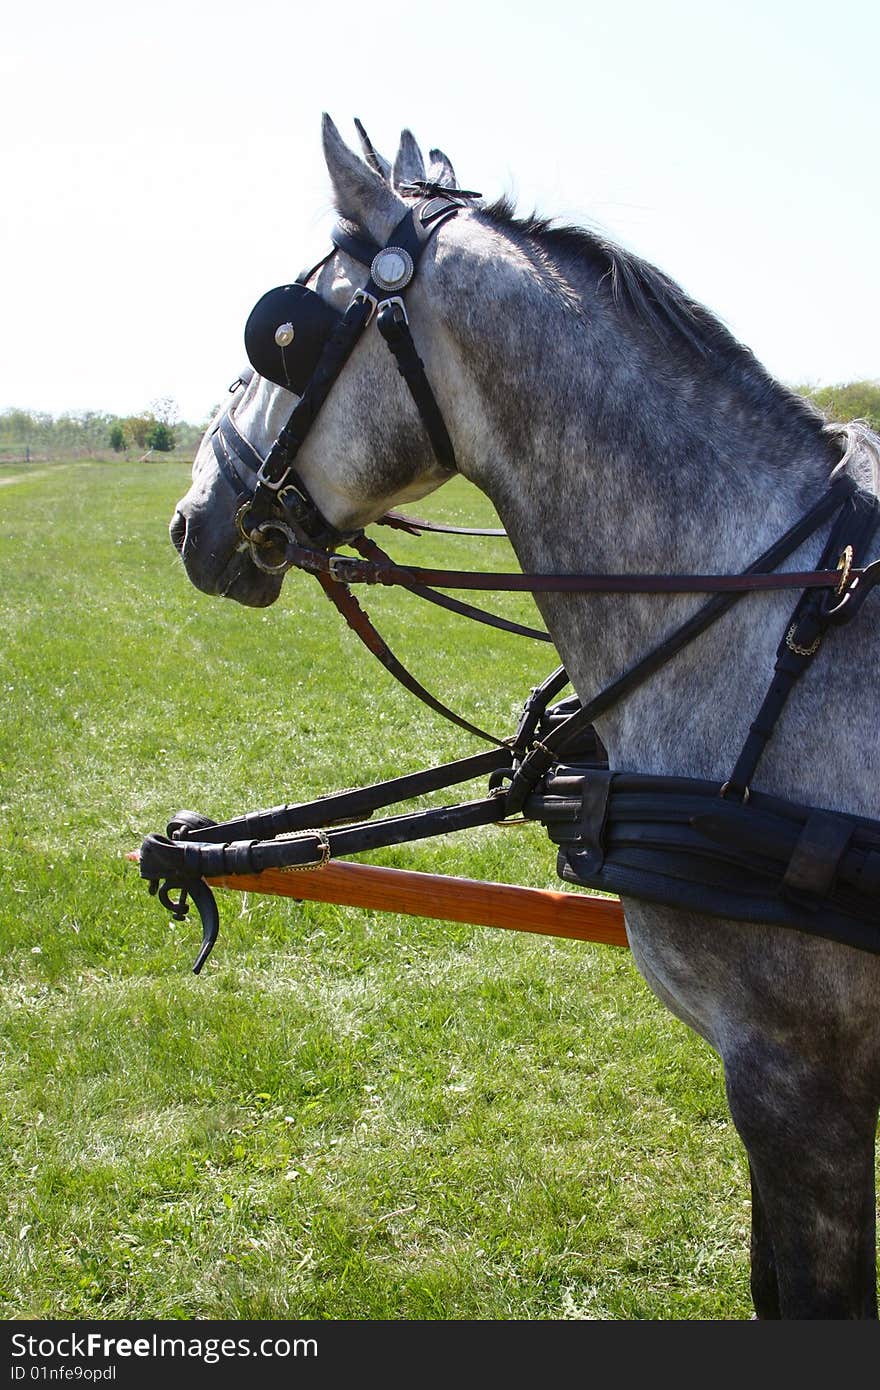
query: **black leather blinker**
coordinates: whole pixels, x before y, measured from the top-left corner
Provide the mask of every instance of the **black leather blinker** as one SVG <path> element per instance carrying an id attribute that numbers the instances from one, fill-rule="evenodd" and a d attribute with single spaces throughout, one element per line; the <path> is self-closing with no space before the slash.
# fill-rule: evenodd
<path id="1" fill-rule="evenodd" d="M 340 312 L 303 284 L 293 283 L 267 291 L 255 305 L 247 321 L 244 334 L 247 357 L 259 375 L 301 397 L 313 374 L 328 338 L 343 316 Z"/>

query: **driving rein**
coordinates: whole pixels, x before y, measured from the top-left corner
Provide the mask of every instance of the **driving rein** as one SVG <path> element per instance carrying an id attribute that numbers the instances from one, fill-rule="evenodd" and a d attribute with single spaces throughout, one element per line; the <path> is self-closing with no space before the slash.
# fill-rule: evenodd
<path id="1" fill-rule="evenodd" d="M 235 492 L 240 542 L 260 569 L 275 575 L 295 566 L 313 575 L 362 642 L 403 685 L 446 718 L 497 747 L 492 751 L 370 787 L 218 823 L 192 812 L 178 812 L 163 835 L 149 835 L 140 849 L 140 872 L 175 917 L 183 918 L 191 896 L 202 918 L 203 942 L 194 970 L 200 971 L 217 935 L 218 915 L 206 878 L 322 864 L 334 856 L 503 821 L 516 814 L 541 821 L 559 847 L 557 872 L 573 883 L 736 919 L 794 926 L 865 950 L 880 951 L 880 822 L 796 804 L 752 790 L 752 778 L 791 691 L 812 661 L 827 631 L 853 619 L 880 578 L 880 560 L 865 565 L 880 516 L 880 501 L 844 473 L 793 526 L 739 575 L 539 574 L 458 571 L 398 565 L 360 530 L 339 531 L 323 516 L 294 468 L 299 449 L 361 336 L 373 320 L 397 362 L 442 470 L 456 472 L 454 447 L 411 335 L 404 297 L 429 239 L 476 195 L 421 182 L 400 190 L 417 198 L 383 248 L 346 223 L 332 231 L 333 251 L 293 283 L 264 294 L 247 321 L 244 344 L 255 372 L 300 397 L 265 460 L 237 429 L 230 405 L 212 431 L 218 467 Z M 548 634 L 476 608 L 434 588 L 522 592 L 711 594 L 693 615 L 585 704 L 576 697 L 550 704 L 569 681 L 563 666 L 530 693 L 514 736 L 498 739 L 447 708 L 396 659 L 350 591 L 354 583 L 398 585 L 427 600 L 494 627 L 549 642 Z M 713 782 L 610 771 L 593 722 L 718 620 L 745 592 L 796 589 L 801 593 L 779 644 L 773 680 L 727 779 Z M 490 794 L 480 801 L 350 825 L 380 807 L 465 781 L 490 772 Z M 327 303 L 306 283 L 339 250 L 370 269 L 343 313 Z M 777 572 L 778 566 L 830 520 L 829 533 L 816 570 Z M 503 531 L 441 526 L 391 511 L 379 523 L 418 535 L 427 529 L 503 537 Z M 335 552 L 339 544 L 359 551 L 358 557 Z M 251 379 L 247 372 L 230 389 L 236 392 Z"/>

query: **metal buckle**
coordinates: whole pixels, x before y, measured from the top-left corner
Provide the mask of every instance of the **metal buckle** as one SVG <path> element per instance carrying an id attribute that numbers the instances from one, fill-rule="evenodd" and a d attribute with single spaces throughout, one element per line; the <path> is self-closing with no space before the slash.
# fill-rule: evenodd
<path id="1" fill-rule="evenodd" d="M 317 838 L 319 844 L 320 858 L 298 865 L 290 865 L 284 866 L 284 872 L 294 872 L 305 871 L 323 868 L 327 865 L 332 856 L 331 846 L 326 832 L 319 828 L 305 830 L 282 838 L 287 839 L 297 839 L 308 838 L 313 836 Z"/>
<path id="2" fill-rule="evenodd" d="M 257 484 L 265 487 L 269 490 L 276 493 L 281 489 L 292 470 L 292 466 L 288 466 L 278 481 L 274 481 L 266 475 L 265 470 L 270 460 L 266 459 L 256 473 Z"/>
<path id="3" fill-rule="evenodd" d="M 391 296 L 381 301 L 380 308 L 389 305 L 398 307 L 401 312 L 403 325 L 409 326 L 409 320 L 404 300 L 399 296 Z M 397 322 L 401 322 L 398 318 Z"/>
<path id="4" fill-rule="evenodd" d="M 837 566 L 837 570 L 842 574 L 839 583 L 835 592 L 838 597 L 843 595 L 848 585 L 851 571 L 853 566 L 854 554 L 852 545 L 846 545 L 840 556 Z"/>
<path id="5" fill-rule="evenodd" d="M 327 565 L 328 572 L 332 580 L 337 583 L 346 584 L 350 582 L 354 567 L 358 567 L 362 562 L 353 556 L 346 556 L 333 553 L 328 556 Z M 347 566 L 349 573 L 349 578 L 345 578 L 344 571 Z"/>
<path id="6" fill-rule="evenodd" d="M 738 804 L 745 806 L 750 801 L 750 787 L 746 786 L 743 790 L 743 794 L 741 800 Z M 719 795 L 721 799 L 725 799 L 728 790 L 731 784 L 729 780 L 724 782 L 720 788 Z"/>
<path id="7" fill-rule="evenodd" d="M 254 533 L 253 531 L 249 532 L 244 529 L 244 521 L 247 515 L 251 511 L 252 505 L 249 501 L 243 504 L 238 510 L 235 516 L 235 527 L 242 541 L 247 544 L 260 544 L 261 542 L 254 542 L 252 538 Z"/>
<path id="8" fill-rule="evenodd" d="M 315 508 L 310 499 L 301 488 L 294 483 L 290 483 L 277 492 L 277 502 L 288 514 L 292 514 L 296 520 L 302 521 L 307 513 L 314 513 Z"/>
<path id="9" fill-rule="evenodd" d="M 379 302 L 376 297 L 371 295 L 363 288 L 355 289 L 351 303 L 365 303 L 369 305 L 370 311 L 368 316 L 363 327 L 367 327 L 374 317 L 378 307 Z"/>

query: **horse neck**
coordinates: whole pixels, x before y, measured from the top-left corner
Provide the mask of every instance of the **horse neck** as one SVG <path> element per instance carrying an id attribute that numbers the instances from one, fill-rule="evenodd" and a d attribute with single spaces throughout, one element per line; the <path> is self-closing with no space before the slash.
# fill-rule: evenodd
<path id="1" fill-rule="evenodd" d="M 648 326 L 628 321 L 590 268 L 556 264 L 549 279 L 546 261 L 515 244 L 494 255 L 491 294 L 469 296 L 466 306 L 452 304 L 447 325 L 457 341 L 460 374 L 471 382 L 461 434 L 461 470 L 494 501 L 524 571 L 730 572 L 745 568 L 821 496 L 837 454 L 820 423 L 727 335 L 717 353 L 703 357 L 672 334 L 661 344 Z M 663 639 L 705 600 L 646 596 L 566 597 L 547 595 L 538 604 L 581 698 L 587 698 Z M 726 678 L 725 660 L 700 643 L 700 665 L 686 654 L 607 719 L 601 729 L 609 748 L 644 759 L 684 675 L 696 719 L 712 720 L 713 699 Z M 773 647 L 792 598 L 761 596 Z M 818 538 L 789 562 L 805 568 L 817 558 Z M 739 617 L 726 618 L 725 642 L 739 641 Z M 707 723 L 705 759 L 719 752 Z M 466 398 L 459 390 L 452 420 Z"/>

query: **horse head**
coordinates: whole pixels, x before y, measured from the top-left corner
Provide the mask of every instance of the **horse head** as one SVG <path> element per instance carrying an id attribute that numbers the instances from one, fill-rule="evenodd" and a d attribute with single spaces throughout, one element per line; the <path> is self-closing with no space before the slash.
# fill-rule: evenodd
<path id="1" fill-rule="evenodd" d="M 376 294 L 340 368 L 316 405 L 303 400 L 322 364 L 321 353 L 356 296 L 379 273 L 383 291 L 394 297 L 394 275 L 406 274 L 406 259 L 387 249 L 410 212 L 448 190 L 456 210 L 464 209 L 452 164 L 440 150 L 431 150 L 428 166 L 412 134 L 404 129 L 393 164 L 379 155 L 358 121 L 363 159 L 347 147 L 329 116 L 323 119 L 323 147 L 339 220 L 331 253 L 296 283 L 265 295 L 248 324 L 269 337 L 250 352 L 275 379 L 257 370 L 234 384 L 232 401 L 209 426 L 195 457 L 190 488 L 177 505 L 169 530 L 191 582 L 206 593 L 226 596 L 250 606 L 268 606 L 279 596 L 285 565 L 276 563 L 279 534 L 266 513 L 261 530 L 242 524 L 262 466 L 284 440 L 285 480 L 295 479 L 298 506 L 309 506 L 322 538 L 337 542 L 380 517 L 392 505 L 421 498 L 451 477 L 450 453 L 441 459 L 392 356 L 376 331 Z M 406 299 L 417 325 L 418 352 L 426 359 L 431 385 L 449 389 L 433 332 L 429 331 L 431 269 L 439 244 L 429 223 L 418 252 L 420 264 Z M 370 253 L 386 247 L 387 285 Z M 294 466 L 289 438 L 292 421 L 297 429 Z M 309 420 L 305 430 L 299 422 L 305 410 Z M 278 524 L 281 513 L 277 507 L 270 513 Z"/>

